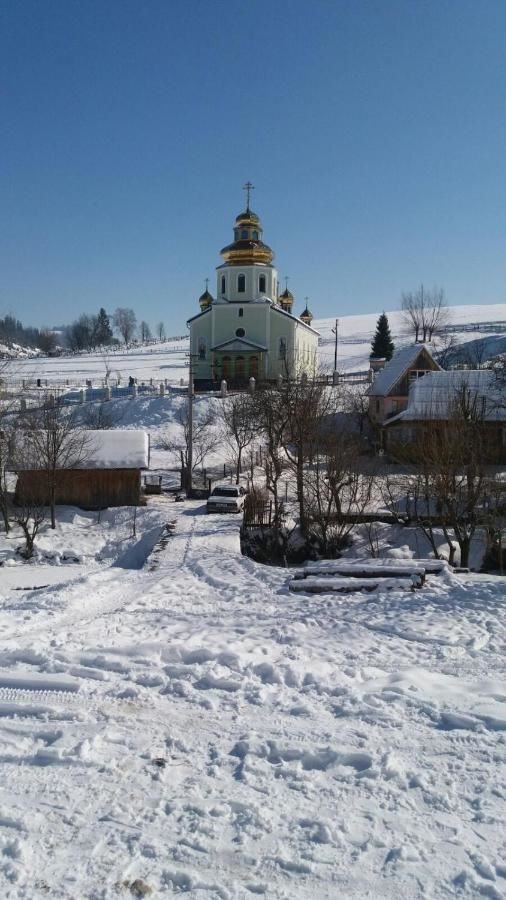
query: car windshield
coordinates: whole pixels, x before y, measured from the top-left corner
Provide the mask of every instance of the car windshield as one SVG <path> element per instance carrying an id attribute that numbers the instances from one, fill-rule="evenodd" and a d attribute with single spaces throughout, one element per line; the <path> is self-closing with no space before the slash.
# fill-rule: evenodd
<path id="1" fill-rule="evenodd" d="M 225 487 L 215 487 L 212 492 L 212 496 L 227 497 L 238 497 L 238 489 L 233 487 L 229 488 Z"/>

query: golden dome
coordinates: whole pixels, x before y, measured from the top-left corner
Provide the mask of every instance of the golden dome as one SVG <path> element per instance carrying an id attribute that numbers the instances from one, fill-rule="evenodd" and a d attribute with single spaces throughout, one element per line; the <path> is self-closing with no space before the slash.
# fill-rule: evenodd
<path id="1" fill-rule="evenodd" d="M 214 299 L 206 287 L 206 289 L 200 296 L 198 301 L 202 311 L 204 311 L 210 307 L 213 303 Z"/>
<path id="2" fill-rule="evenodd" d="M 249 265 L 258 263 L 270 265 L 274 257 L 272 249 L 262 241 L 262 228 L 260 218 L 248 208 L 236 217 L 234 229 L 234 241 L 220 251 L 227 265 L 240 266 Z"/>
<path id="3" fill-rule="evenodd" d="M 282 294 L 279 296 L 278 301 L 281 306 L 288 311 L 292 309 L 294 302 L 294 297 L 292 293 L 286 287 Z"/>
<path id="4" fill-rule="evenodd" d="M 307 304 L 303 312 L 299 317 L 305 324 L 310 325 L 313 319 L 313 315 L 310 311 Z"/>
<path id="5" fill-rule="evenodd" d="M 261 225 L 259 216 L 252 211 L 248 207 L 246 210 L 238 215 L 235 220 L 237 224 L 242 223 L 249 223 L 260 226 Z"/>

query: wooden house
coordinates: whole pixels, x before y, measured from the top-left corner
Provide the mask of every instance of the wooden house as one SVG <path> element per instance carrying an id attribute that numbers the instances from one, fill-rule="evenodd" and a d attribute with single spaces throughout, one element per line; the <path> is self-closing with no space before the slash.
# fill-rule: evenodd
<path id="1" fill-rule="evenodd" d="M 425 433 L 432 433 L 445 423 L 453 423 L 458 430 L 460 422 L 472 417 L 477 427 L 476 438 L 480 443 L 484 461 L 495 464 L 506 464 L 506 388 L 493 370 L 474 370 L 433 371 L 411 385 L 407 406 L 402 412 L 387 419 L 383 424 L 384 448 L 394 456 L 410 457 L 410 448 L 423 441 Z"/>
<path id="2" fill-rule="evenodd" d="M 374 426 L 382 427 L 389 418 L 396 416 L 407 408 L 410 388 L 414 382 L 431 371 L 441 371 L 441 368 L 432 355 L 430 349 L 427 345 L 418 343 L 403 348 L 396 352 L 390 361 L 376 374 L 373 382 L 366 392 L 369 399 L 369 417 Z"/>
<path id="3" fill-rule="evenodd" d="M 140 430 L 104 430 L 85 431 L 85 448 L 82 459 L 75 468 L 64 468 L 56 470 L 56 504 L 77 506 L 84 509 L 96 509 L 128 505 L 139 505 L 141 501 L 141 472 L 149 468 L 149 434 Z M 48 504 L 48 482 L 46 472 L 34 463 L 29 467 L 15 466 L 18 477 L 14 501 L 18 505 L 26 502 L 44 505 Z"/>

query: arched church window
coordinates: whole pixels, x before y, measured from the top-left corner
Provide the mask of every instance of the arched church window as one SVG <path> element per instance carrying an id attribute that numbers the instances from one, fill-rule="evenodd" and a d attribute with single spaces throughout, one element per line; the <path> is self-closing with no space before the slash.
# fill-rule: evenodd
<path id="1" fill-rule="evenodd" d="M 259 239 L 259 235 L 258 231 L 254 230 L 252 235 L 254 240 L 258 240 Z"/>
<path id="2" fill-rule="evenodd" d="M 266 289 L 266 276 L 262 273 L 259 277 L 259 289 L 260 293 L 265 293 Z"/>
<path id="3" fill-rule="evenodd" d="M 226 281 L 225 276 L 222 276 L 221 279 L 221 294 L 225 294 L 226 286 Z"/>
<path id="4" fill-rule="evenodd" d="M 239 274 L 238 277 L 238 292 L 240 293 L 244 293 L 245 291 L 246 282 L 246 278 L 244 274 Z"/>
<path id="5" fill-rule="evenodd" d="M 242 307 L 238 309 L 238 315 L 239 317 L 243 317 L 244 311 Z"/>
<path id="6" fill-rule="evenodd" d="M 247 240 L 248 238 L 248 231 L 245 229 L 244 228 L 241 232 L 241 239 L 243 240 Z"/>
<path id="7" fill-rule="evenodd" d="M 198 347 L 198 355 L 200 360 L 205 360 L 206 356 L 206 342 L 204 338 L 199 338 Z"/>

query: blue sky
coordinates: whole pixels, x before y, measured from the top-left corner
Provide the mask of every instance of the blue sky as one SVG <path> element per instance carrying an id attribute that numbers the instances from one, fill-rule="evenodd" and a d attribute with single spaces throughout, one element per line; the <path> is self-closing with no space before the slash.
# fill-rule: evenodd
<path id="1" fill-rule="evenodd" d="M 213 289 L 219 249 L 231 240 L 233 219 L 244 205 L 241 187 L 248 178 L 256 185 L 252 206 L 262 217 L 265 241 L 273 247 L 281 276 L 288 273 L 299 313 L 306 295 L 316 317 L 396 309 L 401 292 L 423 283 L 444 286 L 450 304 L 505 301 L 506 192 L 506 3 L 502 0 L 251 0 L 19 0 L 3 0 L 0 6 L 0 314 L 11 311 L 28 323 L 42 325 L 66 322 L 81 313 L 130 305 L 152 324 L 163 318 L 170 333 L 183 333 L 208 275 Z"/>

